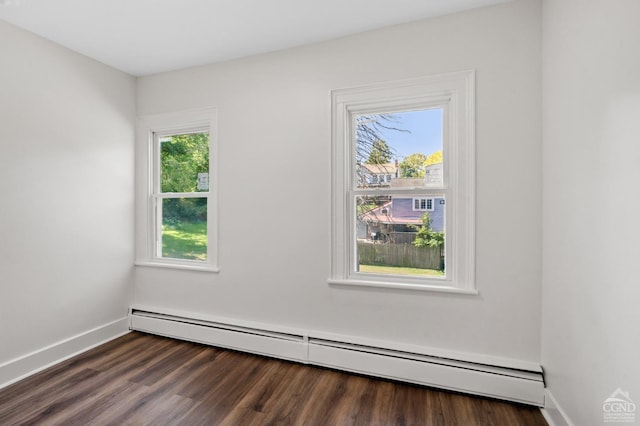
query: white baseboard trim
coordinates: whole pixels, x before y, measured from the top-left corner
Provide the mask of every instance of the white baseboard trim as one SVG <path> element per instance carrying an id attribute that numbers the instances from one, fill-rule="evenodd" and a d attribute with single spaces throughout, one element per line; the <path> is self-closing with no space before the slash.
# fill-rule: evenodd
<path id="1" fill-rule="evenodd" d="M 35 351 L 0 364 L 0 389 L 1 389 L 58 363 L 130 332 L 129 327 L 129 319 L 125 317 L 76 335 Z"/>
<path id="2" fill-rule="evenodd" d="M 574 425 L 559 404 L 551 392 L 547 387 L 545 390 L 545 403 L 544 407 L 540 409 L 543 416 L 549 425 L 550 426 L 574 426 Z"/>
<path id="3" fill-rule="evenodd" d="M 370 341 L 368 345 L 347 336 L 336 338 L 310 331 L 286 329 L 263 324 L 255 325 L 229 320 L 197 318 L 187 313 L 170 313 L 163 309 L 136 306 L 131 308 L 131 329 L 169 337 L 285 359 L 401 381 L 523 403 L 542 407 L 544 403 L 544 383 L 540 367 L 529 370 L 468 361 L 451 357 L 447 358 L 375 344 Z"/>

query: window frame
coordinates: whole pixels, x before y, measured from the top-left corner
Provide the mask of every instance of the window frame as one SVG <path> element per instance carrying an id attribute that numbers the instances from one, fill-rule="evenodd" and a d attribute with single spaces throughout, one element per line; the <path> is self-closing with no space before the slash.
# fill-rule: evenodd
<path id="1" fill-rule="evenodd" d="M 144 116 L 138 120 L 137 155 L 139 159 L 137 178 L 136 258 L 135 265 L 201 271 L 218 272 L 218 254 L 217 169 L 217 108 L 205 108 L 203 109 Z M 163 257 L 158 255 L 159 234 L 162 223 L 161 210 L 157 208 L 157 204 L 168 198 L 207 198 L 207 257 L 206 261 Z M 160 141 L 162 137 L 173 135 L 193 133 L 205 131 L 209 132 L 209 190 L 183 193 L 162 192 L 160 186 Z"/>
<path id="2" fill-rule="evenodd" d="M 332 91 L 332 263 L 329 284 L 343 286 L 381 287 L 399 289 L 441 291 L 470 294 L 478 294 L 475 285 L 475 71 L 470 70 L 413 79 L 387 82 Z M 446 235 L 445 256 L 447 267 L 445 278 L 424 278 L 420 277 L 363 273 L 357 271 L 355 196 L 364 195 L 385 195 L 391 192 L 405 197 L 432 198 L 443 196 L 446 200 Z M 354 116 L 365 114 L 376 114 L 432 108 L 443 108 L 443 170 L 442 183 L 414 188 L 377 188 L 357 189 Z"/>

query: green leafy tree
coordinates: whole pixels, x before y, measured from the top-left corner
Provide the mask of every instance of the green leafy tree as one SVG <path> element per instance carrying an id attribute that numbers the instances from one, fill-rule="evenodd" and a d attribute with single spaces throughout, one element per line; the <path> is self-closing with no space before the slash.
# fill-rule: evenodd
<path id="1" fill-rule="evenodd" d="M 204 191 L 207 189 L 197 189 L 198 173 L 209 173 L 209 133 L 194 133 L 192 134 L 174 135 L 161 141 L 160 150 L 161 173 L 160 180 L 162 192 L 193 192 Z M 163 199 L 163 215 L 164 223 L 178 224 L 183 221 L 197 221 L 206 219 L 206 198 L 179 198 L 177 199 Z"/>
<path id="2" fill-rule="evenodd" d="M 425 173 L 424 167 L 427 156 L 421 153 L 414 153 L 404 158 L 405 159 L 399 164 L 400 172 L 400 177 L 407 178 L 420 178 L 424 177 Z"/>
<path id="3" fill-rule="evenodd" d="M 442 150 L 438 150 L 430 155 L 426 157 L 426 158 L 423 163 L 424 166 L 428 166 L 433 164 L 442 163 L 443 159 L 443 155 Z"/>
<path id="4" fill-rule="evenodd" d="M 193 192 L 198 191 L 197 186 L 197 181 L 198 173 L 208 173 L 209 169 L 209 133 L 192 133 L 194 134 L 174 135 L 161 142 L 161 187 L 163 192 Z"/>
<path id="5" fill-rule="evenodd" d="M 392 152 L 389 146 L 386 141 L 380 139 L 373 142 L 369 156 L 366 162 L 369 164 L 385 164 L 390 162 L 392 158 Z"/>

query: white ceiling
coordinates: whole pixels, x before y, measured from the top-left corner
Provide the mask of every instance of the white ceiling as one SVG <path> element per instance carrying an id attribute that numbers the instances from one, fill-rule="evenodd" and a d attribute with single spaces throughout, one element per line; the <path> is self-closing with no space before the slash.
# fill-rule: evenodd
<path id="1" fill-rule="evenodd" d="M 111 66 L 136 76 L 146 75 L 257 54 L 326 40 L 382 27 L 508 1 L 504 0 L 0 0 L 0 18 Z"/>

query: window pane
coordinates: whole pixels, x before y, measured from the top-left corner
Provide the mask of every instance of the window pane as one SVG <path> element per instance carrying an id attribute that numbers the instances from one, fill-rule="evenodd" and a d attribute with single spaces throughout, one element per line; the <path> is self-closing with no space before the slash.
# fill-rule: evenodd
<path id="1" fill-rule="evenodd" d="M 161 192 L 196 192 L 209 190 L 209 132 L 180 134 L 160 138 L 160 166 Z"/>
<path id="2" fill-rule="evenodd" d="M 207 198 L 177 198 L 162 200 L 161 248 L 161 257 L 179 259 L 199 260 L 203 261 L 207 260 Z"/>
<path id="3" fill-rule="evenodd" d="M 356 184 L 357 188 L 378 187 L 406 187 L 441 186 L 443 182 L 443 111 L 440 107 L 420 110 L 403 111 L 381 114 L 356 115 L 353 120 L 356 131 Z"/>
<path id="4" fill-rule="evenodd" d="M 359 196 L 355 197 L 356 215 L 356 243 L 357 257 L 356 272 L 408 276 L 445 276 L 444 246 L 445 228 L 445 198 L 441 195 L 418 197 L 396 194 L 381 196 Z"/>

